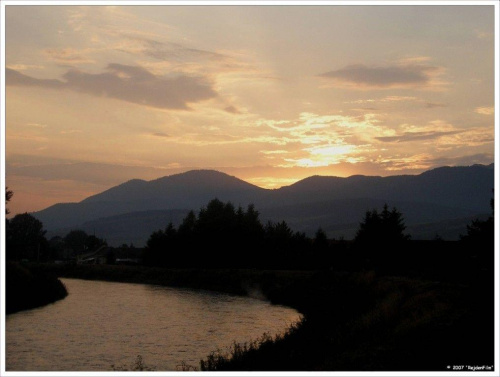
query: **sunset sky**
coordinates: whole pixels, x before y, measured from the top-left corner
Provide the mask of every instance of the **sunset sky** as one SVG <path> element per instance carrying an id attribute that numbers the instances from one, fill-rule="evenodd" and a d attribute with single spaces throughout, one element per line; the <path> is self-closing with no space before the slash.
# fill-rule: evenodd
<path id="1" fill-rule="evenodd" d="M 491 164 L 494 160 L 494 5 L 401 6 L 164 6 L 29 6 L 9 5 L 5 6 L 6 105 L 6 185 L 15 192 L 9 207 L 12 213 L 37 211 L 57 202 L 74 202 L 133 178 L 152 179 L 192 169 L 217 169 L 262 187 L 276 188 L 315 174 L 334 176 L 416 174 L 436 166 L 451 165 Z"/>

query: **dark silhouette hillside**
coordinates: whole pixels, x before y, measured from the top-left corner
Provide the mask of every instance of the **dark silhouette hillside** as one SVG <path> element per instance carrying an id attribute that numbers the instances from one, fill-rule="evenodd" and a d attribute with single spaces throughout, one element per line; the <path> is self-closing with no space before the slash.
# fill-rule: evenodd
<path id="1" fill-rule="evenodd" d="M 67 203 L 57 204 L 34 214 L 45 224 L 46 228 L 51 230 L 61 228 L 76 227 L 86 222 L 100 218 L 147 210 L 172 209 L 188 209 L 200 207 L 214 197 L 218 197 L 224 200 L 245 205 L 251 202 L 260 202 L 262 197 L 267 191 L 236 178 L 220 172 L 209 170 L 195 170 L 150 181 L 132 180 L 85 199 L 78 203 Z"/>
<path id="2" fill-rule="evenodd" d="M 444 167 L 433 169 L 418 175 L 406 175 L 383 177 L 357 175 L 345 178 L 320 176 L 309 177 L 290 186 L 284 187 L 278 190 L 281 202 L 295 203 L 316 201 L 318 197 L 324 200 L 331 199 L 342 199 L 369 198 L 396 201 L 408 201 L 428 203 L 435 203 L 440 205 L 487 212 L 488 208 L 485 205 L 493 187 L 493 164 L 487 166 L 481 165 L 476 165 L 468 167 Z"/>
<path id="3" fill-rule="evenodd" d="M 258 195 L 265 190 L 234 177 L 217 171 L 209 170 L 193 170 L 185 173 L 168 176 L 147 182 L 142 180 L 132 180 L 85 199 L 80 203 L 109 202 L 134 202 L 146 205 L 153 203 L 157 206 L 166 206 L 177 208 L 191 207 L 193 202 L 200 201 L 205 203 L 216 195 L 227 196 L 229 201 L 237 197 L 258 199 Z"/>
<path id="4" fill-rule="evenodd" d="M 32 214 L 43 222 L 50 235 L 62 235 L 72 228 L 78 228 L 90 231 L 103 227 L 107 230 L 99 233 L 107 239 L 116 240 L 116 244 L 133 242 L 139 246 L 145 244 L 151 228 L 140 231 L 142 222 L 154 224 L 160 213 L 176 226 L 181 216 L 172 216 L 169 211 L 176 210 L 186 214 L 191 209 L 201 207 L 214 197 L 245 207 L 251 203 L 260 209 L 262 221 L 278 221 L 285 220 L 295 229 L 311 235 L 321 226 L 329 237 L 343 237 L 350 240 L 354 237 L 358 219 L 363 215 L 367 208 L 375 208 L 389 202 L 401 209 L 406 216 L 408 230 L 414 239 L 422 239 L 438 235 L 448 239 L 459 239 L 459 234 L 466 232 L 466 225 L 475 217 L 489 214 L 488 203 L 494 183 L 494 173 L 493 166 L 474 165 L 469 167 L 444 167 L 431 170 L 421 174 L 384 177 L 364 176 L 352 176 L 347 178 L 315 176 L 304 179 L 292 185 L 273 190 L 263 189 L 223 173 L 209 170 L 196 170 L 157 179 L 152 181 L 132 180 L 90 197 L 78 203 L 61 203 Z M 133 213 L 139 213 L 140 221 L 133 222 Z M 121 238 L 122 236 L 133 235 L 133 238 Z"/>

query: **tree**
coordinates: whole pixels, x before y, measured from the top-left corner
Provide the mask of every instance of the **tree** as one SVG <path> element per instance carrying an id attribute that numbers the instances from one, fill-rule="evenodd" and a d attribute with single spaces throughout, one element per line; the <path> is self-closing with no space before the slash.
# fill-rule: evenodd
<path id="1" fill-rule="evenodd" d="M 47 243 L 45 236 L 46 231 L 43 228 L 43 223 L 28 213 L 19 214 L 10 220 L 6 240 L 7 258 L 15 260 L 29 259 L 30 260 L 39 260 L 41 253 L 46 249 Z"/>
<path id="2" fill-rule="evenodd" d="M 86 239 L 85 240 L 85 248 L 88 250 L 94 250 L 102 246 L 103 246 L 107 245 L 106 241 L 97 237 L 94 235 L 88 235 Z"/>
<path id="3" fill-rule="evenodd" d="M 490 204 L 492 212 L 490 216 L 486 220 L 474 219 L 467 227 L 467 235 L 464 236 L 460 235 L 461 242 L 472 249 L 479 260 L 479 262 L 486 266 L 492 267 L 494 263 L 494 220 L 494 200 L 491 199 Z"/>
<path id="4" fill-rule="evenodd" d="M 410 236 L 403 233 L 406 228 L 402 214 L 395 208 L 389 210 L 387 204 L 385 204 L 381 213 L 375 209 L 371 211 L 367 211 L 354 239 L 357 250 L 364 263 L 371 268 L 375 268 L 381 272 L 393 272 L 399 268 L 404 259 L 402 251 L 402 243 L 408 240 Z"/>
<path id="5" fill-rule="evenodd" d="M 10 212 L 7 207 L 7 204 L 11 199 L 13 195 L 13 191 L 12 190 L 8 190 L 8 188 L 6 185 L 5 199 L 6 207 L 5 211 L 7 216 Z"/>
<path id="6" fill-rule="evenodd" d="M 472 220 L 471 224 L 467 226 L 467 236 L 461 236 L 461 241 L 472 242 L 476 242 L 487 243 L 492 245 L 494 241 L 494 199 L 491 199 L 490 202 L 491 211 L 492 211 L 491 215 L 485 220 L 476 219 Z"/>
<path id="7" fill-rule="evenodd" d="M 197 220 L 196 216 L 193 210 L 191 210 L 188 214 L 183 220 L 183 221 L 179 227 L 178 231 L 181 236 L 184 237 L 191 237 L 194 233 Z"/>
<path id="8" fill-rule="evenodd" d="M 322 228 L 318 228 L 318 230 L 316 231 L 313 243 L 314 248 L 318 251 L 324 251 L 328 246 L 328 240 L 326 234 L 323 230 Z"/>
<path id="9" fill-rule="evenodd" d="M 380 215 L 377 210 L 367 211 L 363 220 L 360 225 L 355 237 L 355 241 L 359 243 L 373 243 L 378 244 L 383 243 L 387 244 L 400 242 L 410 239 L 409 235 L 403 234 L 406 228 L 402 214 L 394 207 L 390 212 L 386 203 Z"/>
<path id="10" fill-rule="evenodd" d="M 86 232 L 82 230 L 72 230 L 64 237 L 64 241 L 68 247 L 72 249 L 76 254 L 83 252 L 86 248 L 86 243 L 88 236 Z"/>

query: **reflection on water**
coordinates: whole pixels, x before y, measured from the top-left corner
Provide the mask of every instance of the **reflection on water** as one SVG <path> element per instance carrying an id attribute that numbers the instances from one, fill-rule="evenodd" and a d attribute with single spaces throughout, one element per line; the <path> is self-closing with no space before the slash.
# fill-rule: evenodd
<path id="1" fill-rule="evenodd" d="M 112 370 L 112 365 L 129 366 L 133 364 L 137 356 L 141 354 L 147 366 L 154 366 L 156 370 L 175 370 L 183 361 L 198 368 L 200 360 L 217 348 L 225 349 L 235 342 L 244 342 L 258 338 L 265 332 L 272 334 L 280 333 L 299 319 L 300 315 L 293 309 L 269 304 L 263 301 L 217 293 L 135 284 L 62 279 L 70 294 L 65 299 L 49 306 L 6 316 L 6 370 L 11 371 L 85 371 Z"/>

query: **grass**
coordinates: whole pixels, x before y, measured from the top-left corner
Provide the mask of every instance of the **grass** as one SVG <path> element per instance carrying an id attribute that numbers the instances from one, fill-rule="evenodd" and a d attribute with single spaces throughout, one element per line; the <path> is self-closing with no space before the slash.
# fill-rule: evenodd
<path id="1" fill-rule="evenodd" d="M 285 334 L 272 339 L 267 337 L 242 345 L 234 345 L 228 353 L 214 352 L 201 362 L 201 369 L 211 371 L 432 371 L 446 371 L 448 365 L 466 364 L 471 365 L 493 365 L 493 311 L 478 289 L 486 286 L 471 287 L 392 277 L 376 277 L 370 273 L 343 277 L 315 276 L 309 288 L 315 288 L 315 293 L 307 288 L 302 292 L 296 292 L 295 300 L 302 303 L 305 313 L 304 320 Z M 321 304 L 315 305 L 317 299 Z"/>

